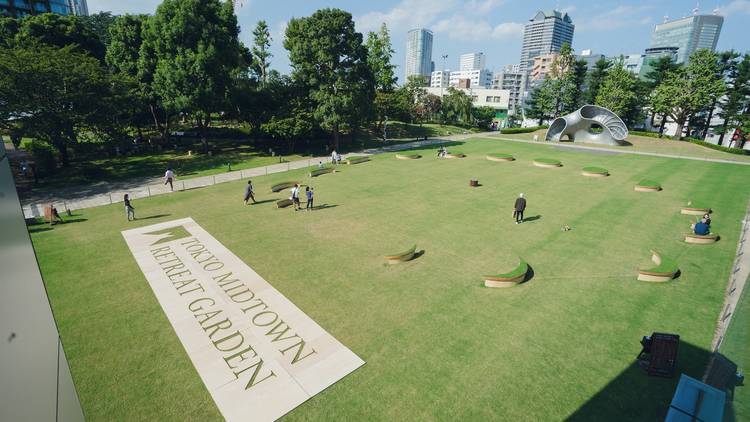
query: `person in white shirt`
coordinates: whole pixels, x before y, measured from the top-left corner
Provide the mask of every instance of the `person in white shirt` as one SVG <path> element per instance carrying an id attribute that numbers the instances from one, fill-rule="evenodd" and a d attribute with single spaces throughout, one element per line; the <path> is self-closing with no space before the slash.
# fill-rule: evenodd
<path id="1" fill-rule="evenodd" d="M 301 209 L 300 201 L 299 196 L 299 191 L 300 189 L 299 184 L 295 184 L 293 188 L 291 190 L 291 197 L 294 207 L 295 211 Z"/>
<path id="2" fill-rule="evenodd" d="M 169 184 L 170 188 L 173 192 L 173 182 L 175 175 L 172 169 L 168 168 L 164 176 L 165 180 L 164 185 Z"/>
<path id="3" fill-rule="evenodd" d="M 337 153 L 334 149 L 331 154 L 332 164 L 336 164 L 337 162 Z"/>

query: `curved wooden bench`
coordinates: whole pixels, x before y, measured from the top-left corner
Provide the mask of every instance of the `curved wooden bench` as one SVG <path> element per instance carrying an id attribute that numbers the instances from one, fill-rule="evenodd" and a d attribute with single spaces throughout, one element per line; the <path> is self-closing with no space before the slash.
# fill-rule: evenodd
<path id="1" fill-rule="evenodd" d="M 279 192 L 285 189 L 289 188 L 294 187 L 295 184 L 299 184 L 299 182 L 295 181 L 292 181 L 288 182 L 283 182 L 272 186 L 271 190 L 273 191 L 271 192 Z"/>
<path id="2" fill-rule="evenodd" d="M 705 214 L 710 213 L 712 212 L 711 208 L 689 207 L 683 207 L 681 210 L 681 214 L 688 215 L 699 215 L 701 216 Z"/>
<path id="3" fill-rule="evenodd" d="M 519 259 L 519 265 L 513 270 L 507 273 L 495 275 L 484 275 L 485 287 L 504 288 L 514 286 L 524 281 L 528 272 L 529 268 L 528 264 L 523 259 Z"/>
<path id="4" fill-rule="evenodd" d="M 582 169 L 582 174 L 583 176 L 592 177 L 605 177 L 609 176 L 609 174 L 608 170 L 600 167 L 586 167 Z"/>
<path id="5" fill-rule="evenodd" d="M 488 154 L 486 155 L 486 159 L 490 161 L 501 162 L 507 162 L 514 161 L 515 159 L 512 155 L 508 154 L 496 153 L 492 154 Z"/>
<path id="6" fill-rule="evenodd" d="M 461 153 L 447 153 L 445 156 L 445 158 L 465 158 L 466 156 L 465 154 Z"/>
<path id="7" fill-rule="evenodd" d="M 711 233 L 707 235 L 699 235 L 691 233 L 686 234 L 684 239 L 686 243 L 695 244 L 711 244 L 717 242 L 719 239 L 719 235 Z"/>
<path id="8" fill-rule="evenodd" d="M 357 164 L 365 162 L 370 161 L 370 157 L 368 156 L 357 156 L 353 157 L 350 157 L 346 159 L 346 163 L 349 165 Z"/>
<path id="9" fill-rule="evenodd" d="M 385 255 L 385 259 L 387 260 L 388 264 L 397 264 L 403 262 L 408 261 L 413 258 L 416 252 L 416 244 L 409 249 L 403 252 L 395 254 Z"/>
<path id="10" fill-rule="evenodd" d="M 542 158 L 538 158 L 533 160 L 533 164 L 538 167 L 545 168 L 553 168 L 562 167 L 562 163 L 558 160 Z"/>
<path id="11" fill-rule="evenodd" d="M 413 160 L 422 158 L 422 156 L 418 154 L 405 154 L 407 155 L 401 154 L 396 154 L 396 158 L 402 160 Z"/>
<path id="12" fill-rule="evenodd" d="M 649 180 L 643 180 L 635 186 L 634 190 L 640 192 L 657 192 L 662 190 L 661 185 L 657 182 Z"/>
<path id="13" fill-rule="evenodd" d="M 664 282 L 672 280 L 679 270 L 675 261 L 664 257 L 656 251 L 652 250 L 652 260 L 656 266 L 651 268 L 643 269 L 638 269 L 638 280 L 653 282 Z"/>
<path id="14" fill-rule="evenodd" d="M 334 168 L 324 168 L 322 169 L 318 169 L 310 172 L 310 177 L 316 177 L 320 175 L 332 173 L 336 173 Z"/>
<path id="15" fill-rule="evenodd" d="M 287 198 L 288 199 L 283 199 L 276 202 L 278 208 L 285 208 L 294 204 L 292 200 Z"/>

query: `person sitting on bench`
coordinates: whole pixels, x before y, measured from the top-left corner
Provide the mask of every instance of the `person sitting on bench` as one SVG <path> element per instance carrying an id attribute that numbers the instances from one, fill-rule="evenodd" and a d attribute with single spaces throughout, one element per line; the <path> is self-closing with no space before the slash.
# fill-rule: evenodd
<path id="1" fill-rule="evenodd" d="M 694 225 L 693 229 L 695 234 L 698 235 L 708 235 L 710 232 L 710 226 L 707 224 L 705 219 L 702 219 L 702 220 Z"/>

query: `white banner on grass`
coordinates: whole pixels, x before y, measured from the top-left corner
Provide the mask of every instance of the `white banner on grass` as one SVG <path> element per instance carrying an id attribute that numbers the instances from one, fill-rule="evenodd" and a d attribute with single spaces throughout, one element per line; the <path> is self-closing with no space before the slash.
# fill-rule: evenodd
<path id="1" fill-rule="evenodd" d="M 228 420 L 275 420 L 364 364 L 360 358 L 323 329 L 259 275 L 189 217 L 121 232 L 170 322 L 221 413 Z"/>

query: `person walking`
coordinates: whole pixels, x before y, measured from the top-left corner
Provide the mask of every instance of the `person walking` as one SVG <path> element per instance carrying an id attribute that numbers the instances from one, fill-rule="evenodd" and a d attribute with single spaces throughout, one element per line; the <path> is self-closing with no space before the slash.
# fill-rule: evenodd
<path id="1" fill-rule="evenodd" d="M 306 210 L 313 210 L 314 208 L 314 198 L 313 189 L 308 186 L 307 186 L 305 191 L 306 195 L 307 202 L 306 203 Z"/>
<path id="2" fill-rule="evenodd" d="M 169 167 L 166 171 L 164 176 L 165 180 L 164 185 L 165 185 L 169 184 L 170 186 L 171 191 L 173 191 L 173 182 L 175 175 L 172 169 Z"/>
<path id="3" fill-rule="evenodd" d="M 126 217 L 128 221 L 132 221 L 136 219 L 135 215 L 134 208 L 132 205 L 128 194 L 124 194 L 124 204 L 126 213 Z"/>
<path id="4" fill-rule="evenodd" d="M 291 191 L 291 198 L 294 206 L 294 210 L 296 211 L 300 209 L 301 209 L 299 197 L 299 184 L 295 184 Z"/>
<path id="5" fill-rule="evenodd" d="M 248 200 L 252 200 L 252 203 L 255 204 L 256 202 L 254 195 L 252 181 L 250 180 L 249 179 L 245 190 L 244 199 L 244 204 L 248 206 Z"/>
<path id="6" fill-rule="evenodd" d="M 334 148 L 331 154 L 331 161 L 333 165 L 337 164 L 337 153 Z"/>
<path id="7" fill-rule="evenodd" d="M 519 197 L 515 200 L 513 216 L 516 219 L 515 224 L 523 223 L 523 214 L 527 204 L 526 200 L 523 193 L 520 193 Z"/>

